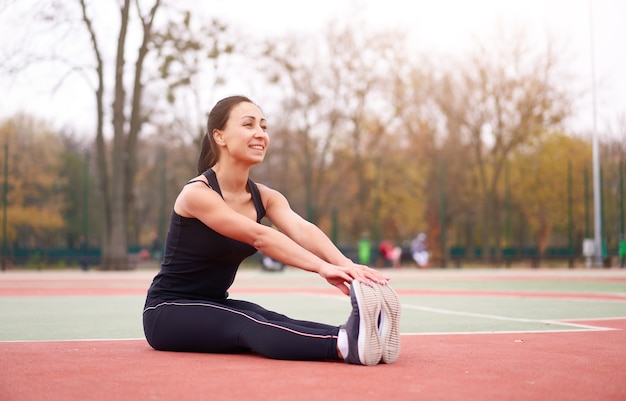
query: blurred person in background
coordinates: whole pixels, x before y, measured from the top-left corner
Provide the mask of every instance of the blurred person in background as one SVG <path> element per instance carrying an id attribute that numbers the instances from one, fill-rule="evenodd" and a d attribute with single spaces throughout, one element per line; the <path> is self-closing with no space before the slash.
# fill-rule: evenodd
<path id="1" fill-rule="evenodd" d="M 428 268 L 429 262 L 429 254 L 427 242 L 427 237 L 425 233 L 420 233 L 412 240 L 410 248 L 412 257 L 418 267 L 423 268 Z"/>

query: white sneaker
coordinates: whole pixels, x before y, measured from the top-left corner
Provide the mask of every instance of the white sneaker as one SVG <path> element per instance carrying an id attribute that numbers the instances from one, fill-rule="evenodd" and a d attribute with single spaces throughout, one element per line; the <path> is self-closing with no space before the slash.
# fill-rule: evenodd
<path id="1" fill-rule="evenodd" d="M 350 293 L 352 308 L 352 312 L 344 326 L 348 339 L 348 356 L 344 359 L 346 363 L 367 365 L 370 366 L 378 364 L 381 361 L 383 349 L 382 341 L 378 327 L 378 318 L 381 312 L 381 307 L 380 298 L 376 289 L 366 285 L 354 279 L 351 284 Z"/>
<path id="2" fill-rule="evenodd" d="M 382 362 L 387 364 L 394 363 L 398 358 L 400 351 L 400 332 L 399 328 L 401 311 L 399 298 L 394 290 L 388 285 L 381 285 L 375 284 L 378 295 L 381 300 L 381 313 L 378 327 L 380 334 L 383 348 L 382 357 Z"/>

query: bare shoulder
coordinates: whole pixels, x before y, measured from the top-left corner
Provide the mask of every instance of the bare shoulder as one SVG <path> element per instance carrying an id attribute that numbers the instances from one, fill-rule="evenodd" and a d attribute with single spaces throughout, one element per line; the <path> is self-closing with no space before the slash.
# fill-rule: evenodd
<path id="1" fill-rule="evenodd" d="M 278 229 L 292 238 L 296 238 L 307 226 L 309 223 L 292 210 L 287 198 L 280 192 L 264 185 L 258 185 L 259 189 L 266 211 L 266 216 L 272 223 Z"/>
<path id="2" fill-rule="evenodd" d="M 197 217 L 198 214 L 212 204 L 220 203 L 221 198 L 218 193 L 213 190 L 205 177 L 201 175 L 188 181 L 181 190 L 174 204 L 174 210 L 179 214 L 185 217 Z"/>
<path id="3" fill-rule="evenodd" d="M 207 179 L 202 174 L 190 180 L 184 185 L 179 194 L 179 198 L 193 198 L 199 196 L 206 196 L 206 192 L 215 192 L 209 184 Z"/>
<path id="4" fill-rule="evenodd" d="M 271 188 L 264 184 L 259 183 L 255 183 L 261 194 L 262 195 L 269 195 L 272 193 L 277 192 L 279 192 Z"/>
<path id="5" fill-rule="evenodd" d="M 267 208 L 272 205 L 280 204 L 284 205 L 288 204 L 286 197 L 281 193 L 277 190 L 271 188 L 266 185 L 257 183 L 257 186 L 265 207 Z"/>

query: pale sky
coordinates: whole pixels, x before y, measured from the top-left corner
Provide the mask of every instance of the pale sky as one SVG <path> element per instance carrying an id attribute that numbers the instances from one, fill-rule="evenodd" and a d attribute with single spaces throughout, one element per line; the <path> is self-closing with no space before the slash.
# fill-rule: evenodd
<path id="1" fill-rule="evenodd" d="M 415 0 L 321 0 L 304 2 L 280 0 L 218 0 L 197 2 L 189 0 L 207 15 L 217 16 L 252 35 L 273 35 L 313 32 L 323 28 L 328 21 L 361 15 L 372 25 L 383 27 L 405 27 L 410 30 L 411 44 L 417 48 L 435 53 L 452 54 L 461 53 L 471 49 L 474 38 L 485 39 L 492 37 L 498 25 L 522 28 L 539 41 L 550 35 L 566 46 L 573 57 L 571 67 L 579 78 L 576 82 L 577 89 L 590 89 L 592 85 L 591 31 L 593 38 L 597 101 L 597 129 L 601 132 L 610 128 L 616 129 L 619 116 L 626 118 L 626 0 Z M 0 76 L 0 119 L 18 111 L 25 111 L 48 120 L 55 124 L 75 126 L 78 131 L 93 131 L 92 92 L 78 79 L 69 80 L 68 85 L 51 94 L 49 74 L 59 74 L 61 71 L 39 70 L 36 76 L 23 77 L 13 82 Z M 592 99 L 591 95 L 582 100 L 577 120 L 577 131 L 591 131 L 593 118 Z M 2 17 L 7 0 L 0 0 L 0 47 L 8 49 L 16 32 L 27 32 L 24 26 L 7 34 L 7 19 Z"/>

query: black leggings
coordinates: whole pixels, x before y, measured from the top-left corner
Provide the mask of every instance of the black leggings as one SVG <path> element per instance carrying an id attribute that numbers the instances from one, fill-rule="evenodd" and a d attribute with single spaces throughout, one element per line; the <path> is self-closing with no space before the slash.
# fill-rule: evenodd
<path id="1" fill-rule="evenodd" d="M 230 353 L 250 351 L 275 359 L 294 360 L 338 360 L 337 339 L 339 327 L 307 321 L 295 320 L 281 314 L 267 310 L 256 304 L 245 301 L 228 299 L 220 302 L 189 300 L 163 301 L 145 308 L 143 314 L 144 333 L 148 342 L 154 349 L 168 351 L 181 351 L 215 353 Z"/>

